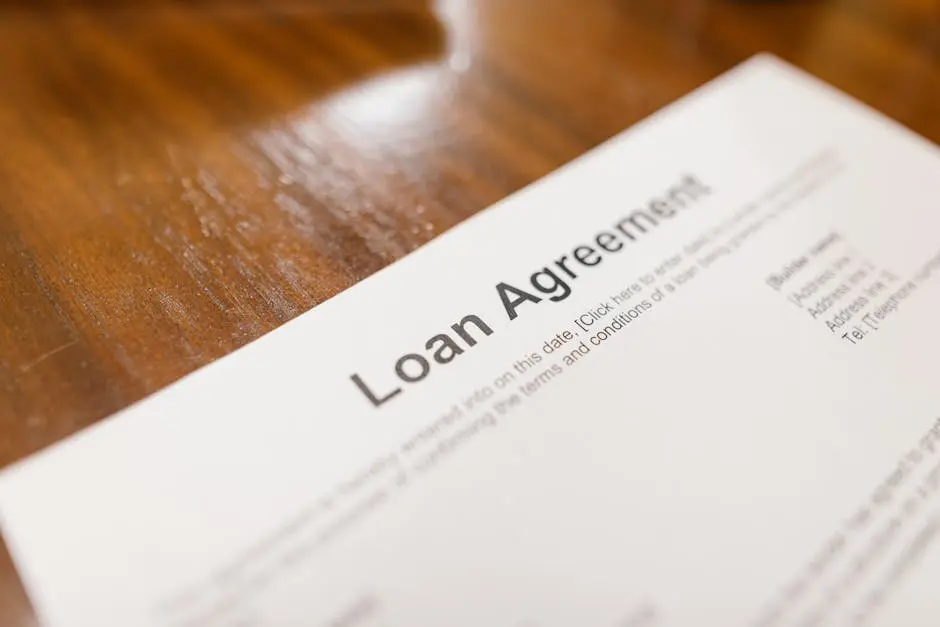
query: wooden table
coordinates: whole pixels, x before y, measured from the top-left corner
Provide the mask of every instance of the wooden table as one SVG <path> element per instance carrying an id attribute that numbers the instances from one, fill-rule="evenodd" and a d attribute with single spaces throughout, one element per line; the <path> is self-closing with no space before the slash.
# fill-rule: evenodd
<path id="1" fill-rule="evenodd" d="M 779 3 L 642 0 L 443 0 L 439 2 L 360 0 L 91 1 L 0 0 L 0 466 L 4 466 L 81 429 L 268 332 L 419 246 L 475 212 L 549 172 L 759 50 L 769 50 L 813 72 L 940 143 L 940 4 L 935 0 L 855 0 Z M 0 626 L 19 627 L 36 624 L 17 577 L 0 545 Z"/>

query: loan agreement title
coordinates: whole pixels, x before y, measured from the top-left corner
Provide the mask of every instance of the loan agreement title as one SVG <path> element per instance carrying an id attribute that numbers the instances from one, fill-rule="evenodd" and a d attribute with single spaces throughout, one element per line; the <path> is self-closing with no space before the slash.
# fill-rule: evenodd
<path id="1" fill-rule="evenodd" d="M 712 193 L 712 189 L 692 174 L 686 174 L 663 192 L 615 222 L 611 228 L 597 233 L 588 244 L 582 243 L 531 273 L 527 282 L 518 283 L 500 282 L 495 285 L 496 294 L 509 321 L 517 320 L 523 310 L 547 302 L 562 302 L 571 296 L 574 284 L 582 274 L 614 257 L 628 246 L 697 204 Z M 466 314 L 445 331 L 435 334 L 426 341 L 423 351 L 404 354 L 395 361 L 391 371 L 375 386 L 368 384 L 358 372 L 349 377 L 361 393 L 376 407 L 382 406 L 402 393 L 404 386 L 422 382 L 430 375 L 434 365 L 447 365 L 495 331 L 480 315 Z"/>

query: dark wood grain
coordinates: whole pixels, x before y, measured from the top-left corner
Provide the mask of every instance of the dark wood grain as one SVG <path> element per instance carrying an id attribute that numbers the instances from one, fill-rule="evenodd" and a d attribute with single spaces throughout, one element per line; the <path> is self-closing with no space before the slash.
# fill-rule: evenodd
<path id="1" fill-rule="evenodd" d="M 41 2 L 0 0 L 0 466 L 4 466 L 83 428 L 257 338 L 416 248 L 470 215 L 561 165 L 757 51 L 770 50 L 822 77 L 927 136 L 940 142 L 940 5 L 933 0 L 843 0 L 839 2 L 733 3 L 692 0 L 480 0 L 475 2 L 244 0 L 186 2 L 117 0 Z M 36 624 L 16 574 L 0 546 L 0 626 L 19 627 Z"/>

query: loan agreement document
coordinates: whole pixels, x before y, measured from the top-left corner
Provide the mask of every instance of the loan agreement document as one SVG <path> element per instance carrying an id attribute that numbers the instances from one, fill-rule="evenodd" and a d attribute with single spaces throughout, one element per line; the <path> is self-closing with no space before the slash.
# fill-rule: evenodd
<path id="1" fill-rule="evenodd" d="M 940 623 L 940 149 L 771 56 L 758 57 L 271 334 L 96 426 L 6 470 L 0 479 L 3 534 L 43 622 L 50 627 L 763 627 L 853 625 L 933 627 Z"/>

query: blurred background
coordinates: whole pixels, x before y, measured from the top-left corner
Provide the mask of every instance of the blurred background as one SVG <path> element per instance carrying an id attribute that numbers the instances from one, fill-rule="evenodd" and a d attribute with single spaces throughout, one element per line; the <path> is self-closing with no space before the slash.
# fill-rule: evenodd
<path id="1" fill-rule="evenodd" d="M 83 428 L 271 330 L 397 259 L 474 213 L 546 174 L 755 53 L 768 50 L 830 82 L 937 142 L 940 138 L 940 4 L 934 0 L 853 0 L 766 2 L 683 0 L 0 0 L 0 468 Z M 0 626 L 34 626 L 34 618 L 7 556 L 0 545 Z"/>

